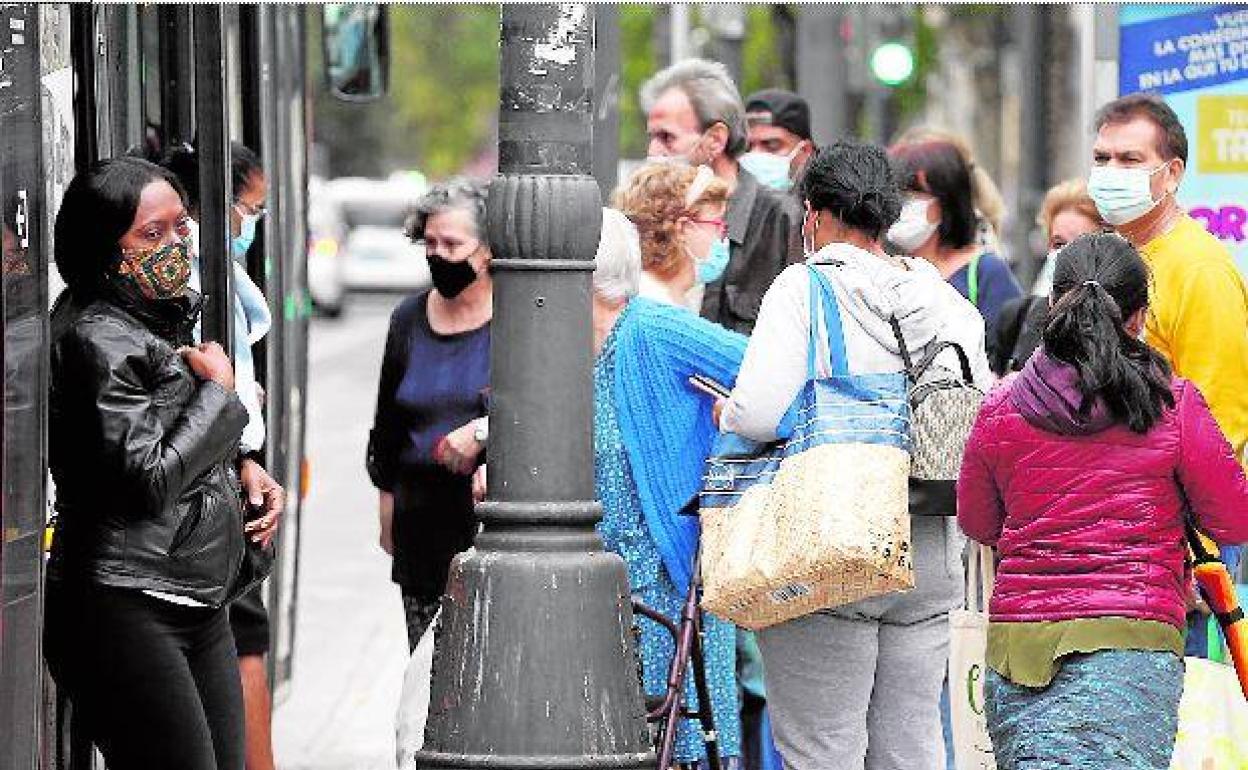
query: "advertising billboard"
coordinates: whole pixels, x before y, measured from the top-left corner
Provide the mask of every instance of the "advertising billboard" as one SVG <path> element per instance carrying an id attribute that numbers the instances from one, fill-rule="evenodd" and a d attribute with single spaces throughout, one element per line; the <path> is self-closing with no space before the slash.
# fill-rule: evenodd
<path id="1" fill-rule="evenodd" d="M 1190 142 L 1187 169 L 1178 197 L 1181 204 L 1230 250 L 1241 270 L 1248 274 L 1248 4 L 1199 5 L 1195 4 L 1127 4 L 1119 9 L 1119 94 L 1147 91 L 1160 93 L 1179 116 Z"/>

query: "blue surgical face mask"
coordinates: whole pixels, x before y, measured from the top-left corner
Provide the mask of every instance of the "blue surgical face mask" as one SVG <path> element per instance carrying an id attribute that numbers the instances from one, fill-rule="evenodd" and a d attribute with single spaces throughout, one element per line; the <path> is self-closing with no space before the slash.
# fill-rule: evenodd
<path id="1" fill-rule="evenodd" d="M 725 271 L 729 260 L 730 252 L 729 240 L 726 236 L 712 243 L 709 253 L 705 259 L 697 263 L 697 272 L 696 279 L 699 284 L 708 284 L 720 279 Z"/>
<path id="2" fill-rule="evenodd" d="M 739 162 L 741 166 L 758 180 L 763 185 L 781 191 L 787 191 L 791 189 L 793 183 L 789 175 L 792 152 L 789 156 L 776 155 L 760 151 L 751 151 L 740 157 Z"/>
<path id="3" fill-rule="evenodd" d="M 253 242 L 255 237 L 259 216 L 249 214 L 241 216 L 240 233 L 232 239 L 232 247 L 235 258 L 241 258 L 247 253 Z"/>
<path id="4" fill-rule="evenodd" d="M 1103 166 L 1094 166 L 1090 169 L 1088 181 L 1088 193 L 1103 218 L 1112 225 L 1118 226 L 1130 223 L 1150 212 L 1161 201 L 1152 199 L 1151 177 L 1167 165 L 1163 163 L 1152 169 L 1136 167 L 1130 168 Z"/>

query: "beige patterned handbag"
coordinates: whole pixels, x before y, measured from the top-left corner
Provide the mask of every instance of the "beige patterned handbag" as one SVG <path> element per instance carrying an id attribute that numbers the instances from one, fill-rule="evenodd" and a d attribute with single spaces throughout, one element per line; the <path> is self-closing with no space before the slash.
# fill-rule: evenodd
<path id="1" fill-rule="evenodd" d="M 909 393 L 911 438 L 910 513 L 916 516 L 956 516 L 956 486 L 966 445 L 985 394 L 975 385 L 969 358 L 960 345 L 950 341 L 937 342 L 930 346 L 925 356 L 916 363 L 912 359 L 896 317 L 889 319 L 911 384 Z M 955 353 L 959 368 L 956 372 L 934 362 L 946 349 Z"/>

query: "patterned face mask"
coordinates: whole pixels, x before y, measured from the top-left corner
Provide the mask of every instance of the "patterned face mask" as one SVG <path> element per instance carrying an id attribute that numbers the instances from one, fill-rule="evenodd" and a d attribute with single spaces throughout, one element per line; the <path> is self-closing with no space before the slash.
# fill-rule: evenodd
<path id="1" fill-rule="evenodd" d="M 188 286 L 191 270 L 190 252 L 186 241 L 177 241 L 170 244 L 142 251 L 123 251 L 118 273 L 127 278 L 137 287 L 142 296 L 150 300 L 168 299 L 182 296 Z"/>

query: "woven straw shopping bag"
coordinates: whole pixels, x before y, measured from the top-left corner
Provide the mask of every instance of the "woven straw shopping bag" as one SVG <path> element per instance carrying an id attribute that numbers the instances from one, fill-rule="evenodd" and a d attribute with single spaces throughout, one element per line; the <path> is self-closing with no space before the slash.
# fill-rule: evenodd
<path id="1" fill-rule="evenodd" d="M 759 629 L 819 610 L 913 587 L 908 504 L 908 480 L 910 468 L 907 385 L 904 374 L 849 375 L 836 300 L 828 281 L 811 266 L 811 332 L 807 382 L 780 426 L 784 440 L 763 446 L 731 434 L 721 434 L 707 466 L 701 498 L 703 608 L 747 629 Z"/>

